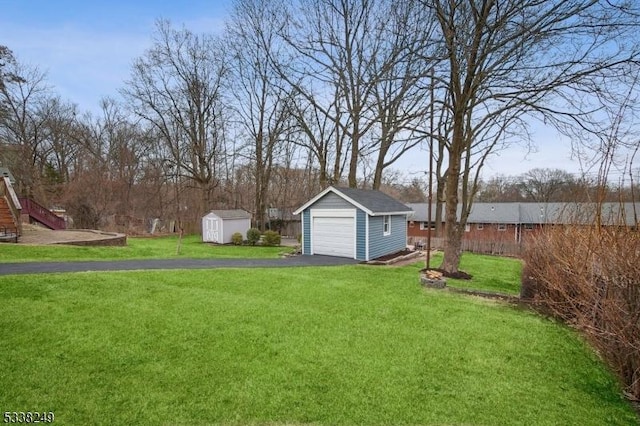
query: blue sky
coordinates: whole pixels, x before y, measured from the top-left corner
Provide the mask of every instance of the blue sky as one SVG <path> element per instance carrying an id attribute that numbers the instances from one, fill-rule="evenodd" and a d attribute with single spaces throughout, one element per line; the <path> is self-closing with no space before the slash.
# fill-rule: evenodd
<path id="1" fill-rule="evenodd" d="M 194 31 L 220 31 L 231 6 L 231 0 L 213 1 L 166 1 L 162 2 L 129 0 L 95 1 L 0 0 L 0 43 L 9 47 L 20 61 L 35 66 L 48 73 L 48 81 L 62 97 L 78 104 L 81 110 L 97 110 L 98 101 L 104 96 L 116 96 L 116 91 L 128 77 L 132 61 L 139 56 L 150 46 L 156 20 L 160 18 L 169 19 L 176 26 L 184 25 Z"/>
<path id="2" fill-rule="evenodd" d="M 176 26 L 185 26 L 195 32 L 221 32 L 234 0 L 192 1 L 167 0 L 160 2 L 145 0 L 77 1 L 63 0 L 0 0 L 0 45 L 7 45 L 21 62 L 36 66 L 48 74 L 47 81 L 62 98 L 77 104 L 81 111 L 97 111 L 99 99 L 106 96 L 118 97 L 117 91 L 128 77 L 132 61 L 150 47 L 156 19 L 168 19 Z M 571 160 L 569 143 L 563 140 L 550 129 L 534 129 L 538 152 L 527 155 L 524 149 L 516 147 L 497 154 L 486 166 L 484 175 L 516 175 L 535 167 L 560 168 L 576 174 L 579 170 L 578 163 Z M 428 162 L 428 152 L 418 150 L 402 158 L 396 168 L 408 173 L 424 171 Z"/>

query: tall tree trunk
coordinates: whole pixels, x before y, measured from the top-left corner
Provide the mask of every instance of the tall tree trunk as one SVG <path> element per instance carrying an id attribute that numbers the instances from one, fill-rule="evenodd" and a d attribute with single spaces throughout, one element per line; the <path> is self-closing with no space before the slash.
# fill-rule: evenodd
<path id="1" fill-rule="evenodd" d="M 446 221 L 445 233 L 444 254 L 442 265 L 442 269 L 449 273 L 454 273 L 458 271 L 461 254 L 462 238 L 462 232 L 464 225 L 460 223 L 457 216 L 458 200 L 458 190 L 460 182 L 461 169 L 462 165 L 462 155 L 464 151 L 464 125 L 462 108 L 458 108 L 459 110 L 454 112 L 454 116 L 452 138 L 448 162 L 449 166 L 447 170 L 446 177 L 445 221 Z"/>
<path id="2" fill-rule="evenodd" d="M 349 166 L 348 183 L 349 188 L 357 188 L 357 174 L 359 154 L 359 129 L 358 124 L 356 121 L 354 124 L 351 145 L 351 154 Z"/>

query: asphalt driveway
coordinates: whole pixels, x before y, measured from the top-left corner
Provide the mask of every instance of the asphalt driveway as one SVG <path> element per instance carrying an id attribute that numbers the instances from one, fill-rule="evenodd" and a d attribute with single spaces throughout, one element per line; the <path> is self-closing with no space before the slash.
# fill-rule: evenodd
<path id="1" fill-rule="evenodd" d="M 19 274 L 54 273 L 100 271 L 160 270 L 181 269 L 247 268 L 284 267 L 331 266 L 357 264 L 358 260 L 337 257 L 313 255 L 315 256 L 296 256 L 280 259 L 163 259 L 108 261 L 56 262 L 1 263 L 0 264 L 0 275 Z"/>

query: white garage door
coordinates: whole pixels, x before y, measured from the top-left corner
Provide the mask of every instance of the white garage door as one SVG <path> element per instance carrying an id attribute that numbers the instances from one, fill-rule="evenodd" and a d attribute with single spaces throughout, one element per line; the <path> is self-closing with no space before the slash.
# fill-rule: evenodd
<path id="1" fill-rule="evenodd" d="M 313 217 L 312 239 L 313 251 L 314 254 L 354 258 L 354 238 L 355 234 L 354 221 L 354 217 Z"/>

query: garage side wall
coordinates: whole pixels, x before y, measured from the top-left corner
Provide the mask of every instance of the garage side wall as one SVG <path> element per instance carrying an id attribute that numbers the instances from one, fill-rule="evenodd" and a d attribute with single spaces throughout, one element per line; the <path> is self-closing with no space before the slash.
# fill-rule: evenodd
<path id="1" fill-rule="evenodd" d="M 407 234 L 406 225 L 406 215 L 396 215 L 391 217 L 391 230 L 390 235 L 383 235 L 383 216 L 373 216 L 369 217 L 369 260 L 402 250 L 406 247 L 406 238 Z"/>

